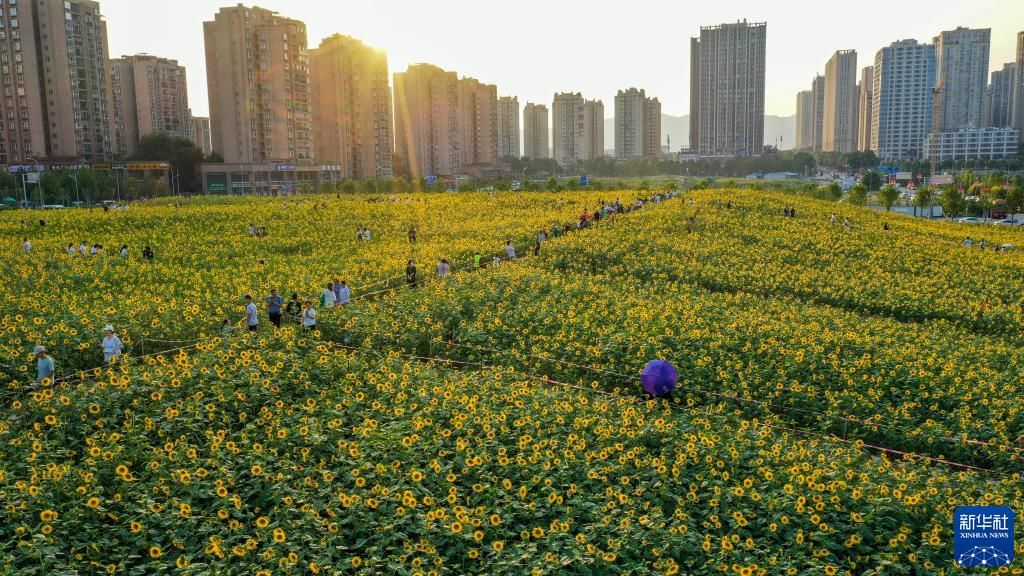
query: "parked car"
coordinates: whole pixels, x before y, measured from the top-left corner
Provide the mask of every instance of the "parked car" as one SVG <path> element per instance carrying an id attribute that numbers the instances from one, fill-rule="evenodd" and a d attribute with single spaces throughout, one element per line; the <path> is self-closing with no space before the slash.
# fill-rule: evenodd
<path id="1" fill-rule="evenodd" d="M 1013 219 L 1003 219 L 992 222 L 992 225 L 1001 226 L 1020 226 L 1023 222 Z"/>
<path id="2" fill-rule="evenodd" d="M 46 210 L 53 210 L 62 209 L 66 208 L 63 205 L 59 204 L 53 204 L 51 205 L 43 205 L 42 204 L 41 209 Z"/>
<path id="3" fill-rule="evenodd" d="M 963 217 L 957 219 L 956 222 L 964 224 L 977 224 L 981 223 L 981 219 L 974 217 Z"/>

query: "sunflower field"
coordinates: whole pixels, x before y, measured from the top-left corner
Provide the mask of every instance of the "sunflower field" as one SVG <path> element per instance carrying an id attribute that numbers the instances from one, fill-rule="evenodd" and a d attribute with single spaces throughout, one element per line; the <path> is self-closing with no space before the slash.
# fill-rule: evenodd
<path id="1" fill-rule="evenodd" d="M 957 506 L 996 504 L 1021 509 L 1020 287 L 1021 255 L 964 246 L 968 231 L 990 243 L 1020 244 L 1017 230 L 967 228 L 800 199 L 795 218 L 781 215 L 793 198 L 754 191 L 710 190 L 682 195 L 544 242 L 539 254 L 407 289 L 400 274 L 410 258 L 427 278 L 440 257 L 462 266 L 474 252 L 499 253 L 507 240 L 528 247 L 539 229 L 572 222 L 603 199 L 630 203 L 642 193 L 413 195 L 388 198 L 199 199 L 133 207 L 127 211 L 48 213 L 45 227 L 0 213 L 9 304 L 0 324 L 4 380 L 0 419 L 0 573 L 5 574 L 740 574 L 952 574 L 952 512 Z M 217 324 L 242 318 L 242 293 L 263 298 L 271 287 L 311 299 L 333 277 L 348 278 L 357 297 L 353 305 L 325 312 L 315 333 L 291 327 L 220 335 Z M 679 389 L 670 400 L 642 396 L 636 376 L 648 360 L 669 359 L 680 371 Z M 37 342 L 48 345 L 67 379 L 28 388 L 34 368 L 28 353 Z M 98 326 L 114 323 L 132 349 L 124 360 L 98 368 Z M 63 250 L 82 241 L 104 243 L 107 255 L 69 256 Z M 142 342 L 180 348 L 143 356 Z M 249 237 L 249 223 L 267 227 L 266 238 Z M 355 241 L 356 227 L 370 227 L 372 241 Z M 138 256 L 144 244 L 157 252 L 152 263 Z M 397 284 L 399 289 L 373 298 L 357 298 Z M 18 248 L 26 235 L 33 241 L 30 255 Z"/>

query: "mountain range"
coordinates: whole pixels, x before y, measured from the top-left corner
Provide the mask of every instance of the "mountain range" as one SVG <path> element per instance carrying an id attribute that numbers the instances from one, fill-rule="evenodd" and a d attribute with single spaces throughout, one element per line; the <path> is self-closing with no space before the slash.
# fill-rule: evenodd
<path id="1" fill-rule="evenodd" d="M 785 150 L 793 148 L 795 143 L 795 116 L 785 116 L 765 115 L 764 144 L 775 145 L 779 137 L 783 138 L 779 149 Z M 671 137 L 671 150 L 676 151 L 681 148 L 689 146 L 689 115 L 675 116 L 662 113 L 662 144 L 664 145 L 667 137 Z M 606 118 L 605 123 L 605 148 L 612 151 L 615 145 L 614 118 Z"/>

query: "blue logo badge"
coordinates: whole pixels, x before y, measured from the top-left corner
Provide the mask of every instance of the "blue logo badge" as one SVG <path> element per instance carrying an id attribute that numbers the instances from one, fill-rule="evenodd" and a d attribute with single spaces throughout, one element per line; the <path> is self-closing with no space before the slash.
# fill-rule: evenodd
<path id="1" fill-rule="evenodd" d="M 993 567 L 1006 566 L 1012 563 L 1014 556 L 1014 513 L 1010 508 L 1003 506 L 962 506 L 955 510 L 953 518 L 954 542 L 954 558 L 959 565 L 965 567 Z"/>

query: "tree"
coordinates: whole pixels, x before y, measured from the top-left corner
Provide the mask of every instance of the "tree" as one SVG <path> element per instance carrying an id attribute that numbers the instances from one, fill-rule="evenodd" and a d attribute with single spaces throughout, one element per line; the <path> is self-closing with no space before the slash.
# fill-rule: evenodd
<path id="1" fill-rule="evenodd" d="M 9 195 L 13 194 L 18 188 L 18 179 L 12 174 L 6 170 L 0 171 L 0 191 Z"/>
<path id="2" fill-rule="evenodd" d="M 896 203 L 900 195 L 898 189 L 894 186 L 890 184 L 882 187 L 878 194 L 879 201 L 885 206 L 887 211 L 890 211 L 892 206 Z"/>
<path id="3" fill-rule="evenodd" d="M 60 175 L 61 186 L 63 191 L 62 200 L 65 205 L 70 203 L 70 197 L 75 196 L 77 201 L 80 197 L 80 193 L 77 197 L 75 192 L 80 192 L 77 180 L 77 176 L 73 175 L 71 171 L 65 171 Z"/>
<path id="4" fill-rule="evenodd" d="M 838 201 L 842 196 L 842 189 L 839 183 L 833 182 L 823 188 L 825 188 L 825 194 L 824 199 L 826 199 L 834 201 Z"/>
<path id="5" fill-rule="evenodd" d="M 851 205 L 862 206 L 866 205 L 867 201 L 867 195 L 868 191 L 866 186 L 862 183 L 858 183 L 850 189 L 847 196 L 847 200 Z"/>
<path id="6" fill-rule="evenodd" d="M 212 152 L 203 159 L 203 163 L 210 163 L 217 164 L 224 163 L 224 159 L 222 155 L 215 151 L 210 151 Z"/>
<path id="7" fill-rule="evenodd" d="M 98 190 L 98 183 L 96 173 L 89 169 L 84 168 L 77 171 L 78 184 L 81 197 L 85 202 L 89 203 L 91 198 Z"/>
<path id="8" fill-rule="evenodd" d="M 198 168 L 203 160 L 202 150 L 189 140 L 184 138 L 175 137 L 162 132 L 154 132 L 142 137 L 136 152 L 130 159 L 140 161 L 166 161 L 180 174 L 180 186 L 184 192 L 193 192 L 197 190 L 199 185 L 197 174 Z"/>
<path id="9" fill-rule="evenodd" d="M 943 210 L 945 216 L 952 218 L 961 214 L 964 207 L 964 199 L 956 185 L 952 184 L 944 187 L 942 191 L 941 199 L 941 203 Z"/>
<path id="10" fill-rule="evenodd" d="M 882 184 L 882 179 L 878 172 L 869 169 L 863 176 L 861 182 L 867 189 L 870 192 L 879 190 Z"/>
<path id="11" fill-rule="evenodd" d="M 556 191 L 559 189 L 559 185 L 557 179 L 553 176 L 548 179 L 546 187 L 547 191 Z"/>
<path id="12" fill-rule="evenodd" d="M 62 194 L 62 189 L 60 179 L 54 172 L 44 172 L 40 178 L 38 187 L 41 192 L 40 200 L 42 204 L 54 203 L 58 202 Z"/>
<path id="13" fill-rule="evenodd" d="M 934 197 L 934 191 L 930 188 L 926 186 L 922 186 L 916 190 L 914 198 L 914 204 L 921 209 L 922 215 L 923 217 L 925 209 L 930 209 L 933 203 Z"/>
<path id="14" fill-rule="evenodd" d="M 1024 185 L 1016 184 L 1011 187 L 1006 196 L 1006 209 L 1008 214 L 1012 215 L 1024 211 Z"/>

